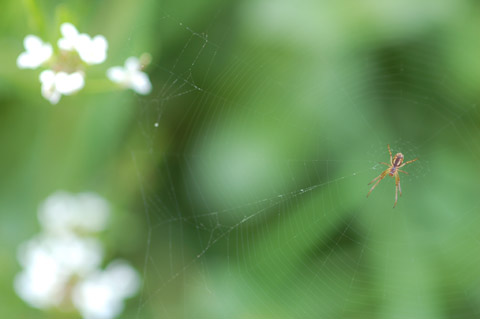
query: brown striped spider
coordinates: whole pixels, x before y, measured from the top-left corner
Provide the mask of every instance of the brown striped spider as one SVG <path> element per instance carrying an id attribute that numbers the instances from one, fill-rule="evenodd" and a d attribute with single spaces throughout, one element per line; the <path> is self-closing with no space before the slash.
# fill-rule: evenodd
<path id="1" fill-rule="evenodd" d="M 389 167 L 377 177 L 371 181 L 368 185 L 369 185 L 376 181 L 376 182 L 367 194 L 367 198 L 370 194 L 379 183 L 387 174 L 392 177 L 395 176 L 395 183 L 396 187 L 395 196 L 395 202 L 393 207 L 395 207 L 397 203 L 398 197 L 398 191 L 400 191 L 400 197 L 402 194 L 401 190 L 399 172 L 404 173 L 408 175 L 408 173 L 399 169 L 402 167 L 419 159 L 417 158 L 403 163 L 404 157 L 402 153 L 397 153 L 392 159 L 392 153 L 389 145 L 387 145 L 390 156 L 390 164 L 383 162 L 379 162 Z"/>

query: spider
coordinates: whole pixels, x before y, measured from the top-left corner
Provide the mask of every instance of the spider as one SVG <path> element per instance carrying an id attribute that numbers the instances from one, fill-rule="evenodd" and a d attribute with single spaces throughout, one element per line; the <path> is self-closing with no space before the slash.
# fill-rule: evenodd
<path id="1" fill-rule="evenodd" d="M 393 207 L 395 207 L 397 203 L 398 197 L 398 189 L 400 192 L 400 197 L 402 194 L 401 190 L 399 172 L 404 173 L 408 175 L 408 173 L 399 169 L 402 167 L 419 159 L 418 158 L 408 161 L 402 164 L 405 156 L 401 153 L 397 153 L 392 159 L 392 153 L 389 145 L 387 145 L 390 156 L 390 164 L 383 162 L 379 162 L 389 167 L 384 171 L 377 177 L 367 184 L 369 185 L 376 181 L 376 182 L 367 194 L 367 198 L 370 194 L 379 183 L 388 173 L 391 177 L 395 176 L 395 183 L 396 187 L 395 196 L 395 202 Z"/>

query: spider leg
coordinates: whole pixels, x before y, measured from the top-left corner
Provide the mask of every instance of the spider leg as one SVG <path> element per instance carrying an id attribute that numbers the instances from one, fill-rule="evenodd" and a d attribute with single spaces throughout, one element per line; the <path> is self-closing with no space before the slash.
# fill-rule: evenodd
<path id="1" fill-rule="evenodd" d="M 391 165 L 384 162 L 379 162 L 379 164 L 388 165 L 386 166 L 391 166 Z"/>
<path id="2" fill-rule="evenodd" d="M 408 173 L 402 170 L 398 169 L 396 170 L 403 173 L 404 173 L 408 175 Z"/>
<path id="3" fill-rule="evenodd" d="M 375 180 L 377 180 L 376 182 L 370 190 L 367 195 L 367 198 L 373 190 L 384 177 L 388 174 L 389 170 L 390 169 L 388 169 L 383 172 L 377 177 L 368 184 L 368 185 L 372 184 Z"/>
<path id="4" fill-rule="evenodd" d="M 368 185 L 372 184 L 374 182 L 378 179 L 380 178 L 384 178 L 384 176 L 383 176 L 385 172 L 389 171 L 389 169 L 387 169 L 378 176 L 372 180 L 372 181 L 367 184 Z"/>
<path id="5" fill-rule="evenodd" d="M 391 145 L 387 144 L 389 153 L 390 155 L 390 162 L 392 166 L 393 164 L 393 162 L 391 161 L 393 161 L 391 149 L 390 151 L 390 146 Z"/>
<path id="6" fill-rule="evenodd" d="M 418 158 L 411 160 L 406 162 L 399 166 L 399 168 L 400 168 L 410 163 L 414 162 L 418 160 Z"/>
<path id="7" fill-rule="evenodd" d="M 396 205 L 398 200 L 398 192 L 400 189 L 400 196 L 402 195 L 400 183 L 400 178 L 398 172 L 396 172 L 395 175 L 395 183 L 396 187 L 395 194 L 395 202 L 393 207 L 394 209 Z"/>

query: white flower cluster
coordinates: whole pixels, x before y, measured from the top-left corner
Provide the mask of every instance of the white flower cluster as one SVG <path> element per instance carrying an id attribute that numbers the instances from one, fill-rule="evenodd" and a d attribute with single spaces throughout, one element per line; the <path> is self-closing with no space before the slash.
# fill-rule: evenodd
<path id="1" fill-rule="evenodd" d="M 25 51 L 20 54 L 17 59 L 17 66 L 22 69 L 35 69 L 41 66 L 47 67 L 40 75 L 41 89 L 42 96 L 53 104 L 58 103 L 62 95 L 71 95 L 82 89 L 85 84 L 85 67 L 89 65 L 101 64 L 106 60 L 108 43 L 104 36 L 98 35 L 92 38 L 87 34 L 78 32 L 75 26 L 70 23 L 63 23 L 60 28 L 62 36 L 57 42 L 59 52 L 55 55 L 52 45 L 44 42 L 38 37 L 34 35 L 27 35 L 24 40 Z M 143 66 L 136 57 L 131 57 L 126 60 L 125 67 L 113 67 L 107 70 L 107 78 L 125 88 L 129 88 L 140 94 L 147 94 L 151 92 L 152 86 L 147 74 L 142 71 Z"/>
<path id="2" fill-rule="evenodd" d="M 122 86 L 126 88 L 131 88 L 136 92 L 140 94 L 147 94 L 151 91 L 152 87 L 149 79 L 146 73 L 141 72 L 143 66 L 139 59 L 135 57 L 129 57 L 126 61 L 124 67 L 117 66 L 112 68 L 108 69 L 107 73 L 107 77 L 112 81 L 118 83 Z"/>
<path id="3" fill-rule="evenodd" d="M 18 252 L 18 258 L 24 270 L 16 276 L 14 286 L 18 295 L 29 304 L 40 309 L 75 307 L 85 319 L 112 319 L 122 312 L 124 299 L 132 296 L 138 291 L 140 283 L 139 275 L 127 262 L 119 260 L 113 261 L 103 271 L 99 267 L 103 258 L 103 252 L 101 244 L 94 234 L 106 228 L 109 215 L 109 205 L 104 199 L 93 193 L 86 193 L 75 195 L 63 192 L 59 192 L 52 195 L 44 202 L 39 211 L 39 218 L 42 228 L 42 232 L 22 245 Z"/>

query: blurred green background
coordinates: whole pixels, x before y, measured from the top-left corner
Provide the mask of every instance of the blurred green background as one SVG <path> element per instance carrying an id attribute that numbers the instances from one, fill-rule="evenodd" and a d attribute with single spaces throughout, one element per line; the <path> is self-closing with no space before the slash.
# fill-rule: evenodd
<path id="1" fill-rule="evenodd" d="M 98 192 L 112 203 L 114 216 L 109 230 L 102 234 L 109 260 L 119 257 L 129 260 L 141 273 L 144 287 L 136 297 L 129 300 L 123 318 L 480 318 L 480 202 L 479 197 L 480 115 L 478 103 L 480 96 L 480 4 L 474 0 L 260 1 L 42 1 L 3 1 L 0 13 L 0 146 L 0 196 L 1 214 L 0 313 L 2 318 L 77 318 L 57 311 L 45 312 L 28 307 L 13 291 L 13 278 L 21 269 L 16 257 L 17 246 L 38 232 L 37 207 L 46 197 L 57 190 Z M 107 62 L 88 69 L 85 89 L 53 106 L 40 96 L 39 70 L 20 70 L 14 65 L 26 34 L 35 34 L 54 44 L 59 36 L 59 25 L 67 20 L 75 24 L 81 32 L 104 35 L 109 42 Z M 106 69 L 147 51 L 153 60 L 147 68 L 154 90 L 146 97 L 113 88 L 104 77 Z M 406 159 L 420 158 L 404 168 L 410 174 L 401 176 L 403 194 L 394 210 L 394 180 L 385 178 L 367 200 L 368 183 L 385 168 L 377 162 L 388 161 L 387 143 L 394 152 L 404 152 Z"/>

